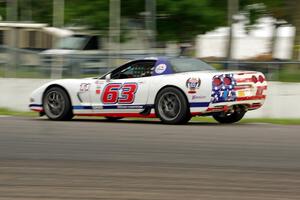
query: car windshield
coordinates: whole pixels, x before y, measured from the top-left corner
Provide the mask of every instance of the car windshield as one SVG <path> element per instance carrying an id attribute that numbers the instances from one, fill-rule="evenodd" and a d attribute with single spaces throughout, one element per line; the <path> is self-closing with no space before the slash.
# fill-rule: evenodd
<path id="1" fill-rule="evenodd" d="M 174 71 L 174 72 L 178 73 L 183 72 L 200 71 L 215 71 L 215 68 L 214 68 L 210 65 L 198 59 L 186 58 L 172 58 L 174 59 L 170 59 L 170 62 Z"/>
<path id="2" fill-rule="evenodd" d="M 72 36 L 70 37 L 64 38 L 58 41 L 57 45 L 56 46 L 57 49 L 66 49 L 77 50 L 81 50 L 86 43 L 87 39 L 86 37 Z"/>

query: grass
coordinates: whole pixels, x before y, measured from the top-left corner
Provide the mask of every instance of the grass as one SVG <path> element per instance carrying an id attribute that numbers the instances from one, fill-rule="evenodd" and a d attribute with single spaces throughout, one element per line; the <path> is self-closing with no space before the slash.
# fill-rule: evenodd
<path id="1" fill-rule="evenodd" d="M 289 125 L 300 125 L 300 118 L 296 119 L 287 119 L 267 118 L 254 118 L 252 119 L 244 119 L 239 122 L 243 124 L 256 123 L 266 123 L 270 124 Z M 0 115 L 14 116 L 31 117 L 35 117 L 39 115 L 35 112 L 26 112 L 16 111 L 4 108 L 0 108 Z M 211 117 L 195 117 L 193 119 L 192 117 L 192 122 L 215 123 L 217 122 Z M 140 120 L 142 119 L 138 119 L 136 120 Z M 148 120 L 150 119 L 146 119 L 144 120 Z"/>
<path id="2" fill-rule="evenodd" d="M 283 82 L 300 82 L 300 70 L 281 70 L 278 75 L 278 81 Z"/>
<path id="3" fill-rule="evenodd" d="M 286 119 L 274 118 L 276 119 L 270 118 L 262 118 L 258 119 L 245 119 L 240 122 L 243 123 L 258 123 L 256 122 L 263 123 L 278 124 L 281 125 L 300 125 L 300 118 L 298 119 Z"/>
<path id="4" fill-rule="evenodd" d="M 27 112 L 17 111 L 4 108 L 0 108 L 0 115 L 16 116 L 29 116 L 27 117 L 37 116 L 37 113 L 35 112 L 29 112 L 29 111 Z"/>
<path id="5" fill-rule="evenodd" d="M 300 118 L 291 119 L 287 118 L 244 118 L 246 119 L 242 119 L 239 123 L 245 124 L 254 123 L 266 123 L 270 124 L 287 125 L 300 125 Z M 197 122 L 205 122 L 210 123 L 217 122 L 211 117 L 196 117 L 192 118 L 192 121 Z"/>

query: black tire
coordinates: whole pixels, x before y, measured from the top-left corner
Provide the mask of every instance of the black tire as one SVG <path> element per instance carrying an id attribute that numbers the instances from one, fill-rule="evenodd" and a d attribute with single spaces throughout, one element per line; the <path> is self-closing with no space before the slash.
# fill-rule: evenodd
<path id="1" fill-rule="evenodd" d="M 156 114 L 164 124 L 184 124 L 188 122 L 191 118 L 190 110 L 189 109 L 188 103 L 185 96 L 179 89 L 172 87 L 167 87 L 160 91 L 157 96 L 155 102 L 155 110 Z"/>
<path id="2" fill-rule="evenodd" d="M 44 111 L 47 117 L 52 120 L 61 121 L 71 120 L 73 117 L 72 107 L 70 99 L 67 93 L 62 88 L 58 87 L 53 87 L 51 88 L 45 92 L 43 99 L 43 105 Z"/>
<path id="3" fill-rule="evenodd" d="M 230 124 L 235 123 L 241 120 L 244 116 L 246 112 L 245 108 L 241 106 L 235 106 L 233 112 L 227 113 L 218 113 L 213 115 L 213 118 L 220 123 L 225 124 Z"/>
<path id="4" fill-rule="evenodd" d="M 113 122 L 123 119 L 123 117 L 105 117 L 107 121 Z"/>

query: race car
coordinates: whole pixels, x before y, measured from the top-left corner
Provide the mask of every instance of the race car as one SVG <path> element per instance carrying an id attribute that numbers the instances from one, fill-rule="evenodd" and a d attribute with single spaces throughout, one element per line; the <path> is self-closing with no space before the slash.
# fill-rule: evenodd
<path id="1" fill-rule="evenodd" d="M 82 79 L 63 79 L 50 82 L 40 87 L 32 93 L 29 106 L 31 110 L 39 112 L 41 116 L 45 115 L 52 120 L 70 120 L 75 116 L 101 116 L 113 121 L 129 117 L 140 118 L 159 118 L 163 123 L 170 124 L 182 124 L 187 123 L 193 116 L 211 116 L 217 121 L 221 123 L 234 123 L 240 121 L 244 116 L 246 112 L 260 108 L 266 99 L 267 83 L 265 77 L 261 72 L 249 71 L 217 71 L 210 65 L 199 59 L 187 58 L 148 58 L 131 61 L 113 70 L 102 76 Z"/>

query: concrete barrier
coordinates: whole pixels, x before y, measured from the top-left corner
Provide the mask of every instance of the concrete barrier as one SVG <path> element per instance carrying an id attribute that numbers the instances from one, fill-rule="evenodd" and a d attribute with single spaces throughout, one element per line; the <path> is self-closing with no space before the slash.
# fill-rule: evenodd
<path id="1" fill-rule="evenodd" d="M 2 108 L 6 108 L 19 111 L 29 111 L 29 107 L 28 109 L 30 95 L 32 92 L 40 86 L 46 83 L 51 81 L 51 79 L 25 79 L 5 78 L 0 78 L 0 89 L 1 93 L 0 102 L 0 107 Z"/>
<path id="2" fill-rule="evenodd" d="M 265 103 L 263 107 L 259 109 L 254 111 L 248 112 L 246 116 L 250 118 L 260 117 L 261 118 L 300 118 L 300 83 L 291 83 L 273 82 L 269 82 L 268 85 L 267 98 Z"/>
<path id="3" fill-rule="evenodd" d="M 300 83 L 289 83 L 273 82 L 269 82 L 268 92 L 266 101 L 263 107 L 257 110 L 253 111 L 247 113 L 246 117 L 251 118 L 300 118 Z M 40 86 L 52 80 L 48 79 L 18 79 L 0 78 L 0 89 L 1 93 L 0 102 L 0 107 L 5 108 L 21 111 L 28 111 L 29 97 L 32 91 Z"/>

